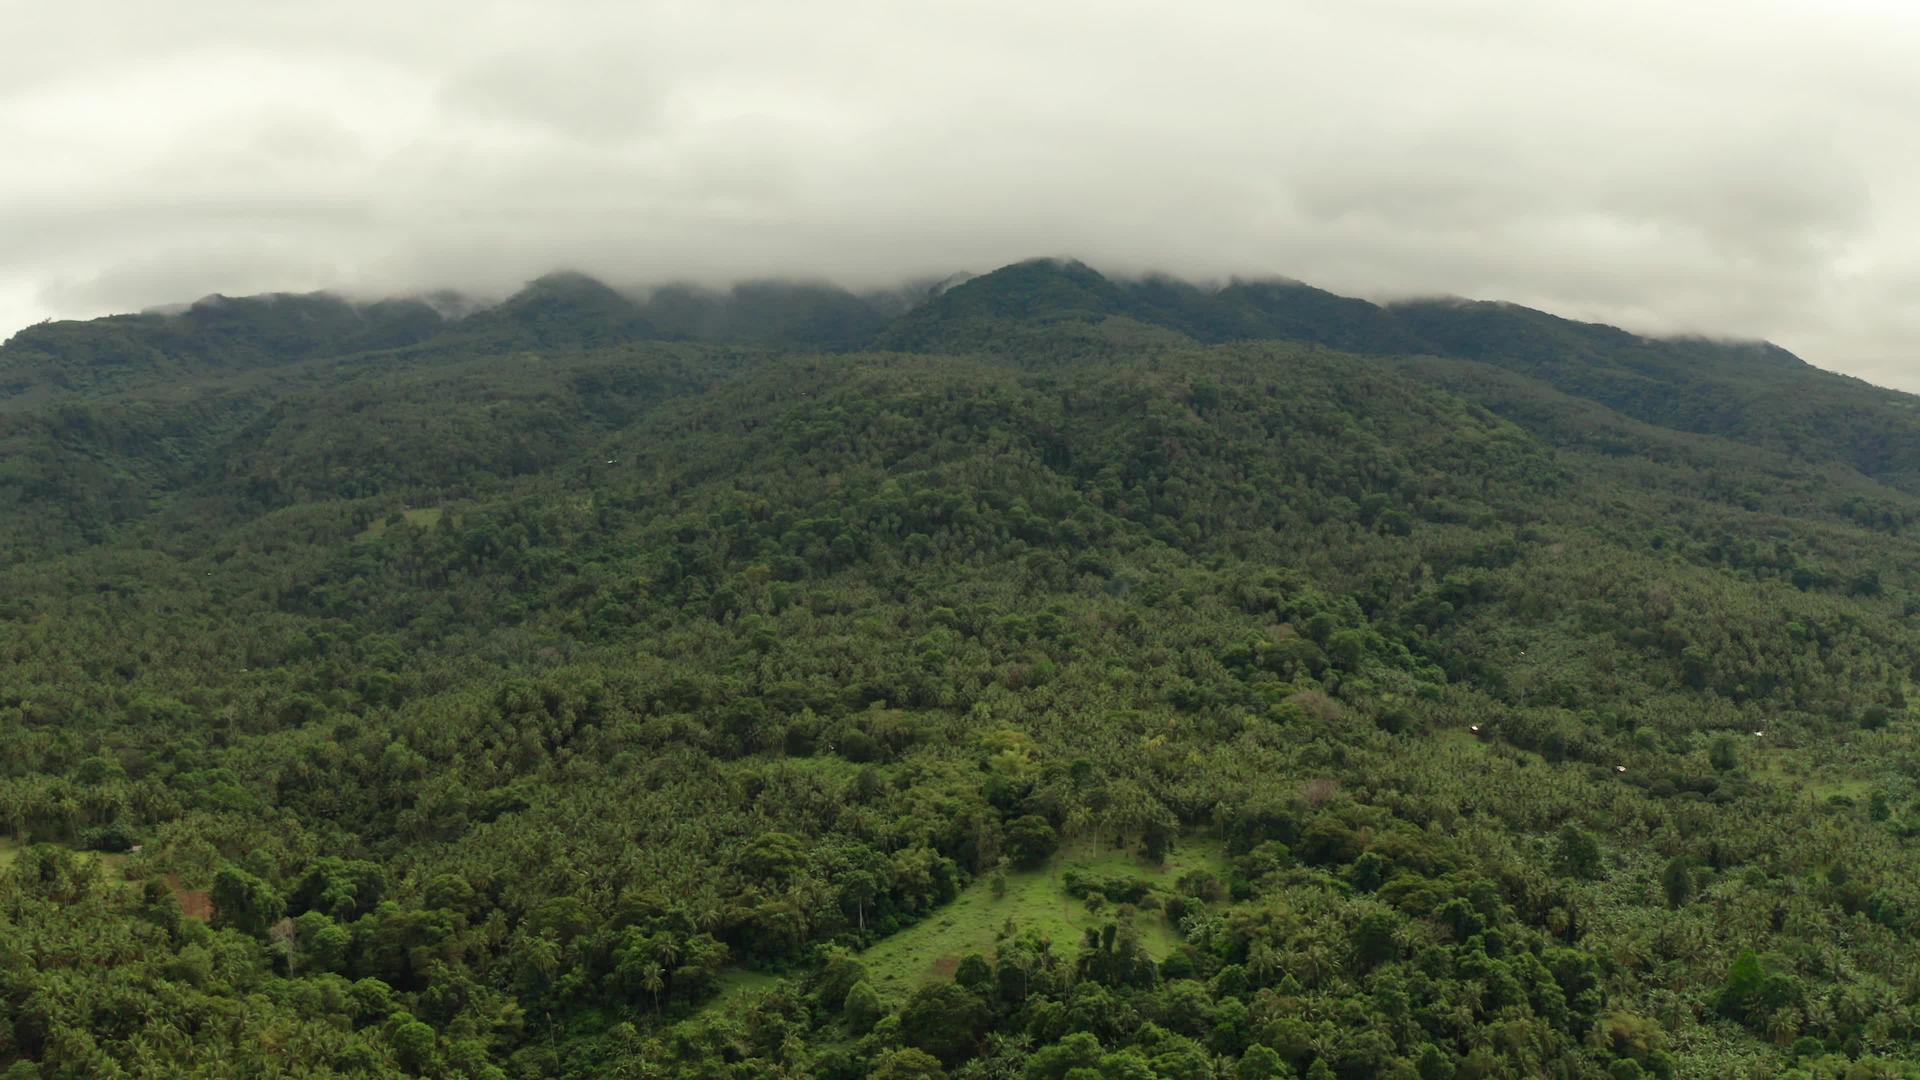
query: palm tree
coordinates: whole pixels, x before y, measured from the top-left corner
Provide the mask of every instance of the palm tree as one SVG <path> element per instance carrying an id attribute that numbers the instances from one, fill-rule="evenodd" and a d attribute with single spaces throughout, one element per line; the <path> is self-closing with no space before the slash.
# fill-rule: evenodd
<path id="1" fill-rule="evenodd" d="M 1318 987 L 1333 973 L 1337 966 L 1337 961 L 1333 952 L 1324 942 L 1315 940 L 1304 949 L 1301 959 L 1302 971 L 1310 985 Z"/>
<path id="2" fill-rule="evenodd" d="M 1021 1000 L 1024 1001 L 1028 995 L 1031 976 L 1039 965 L 1039 958 L 1029 950 L 1021 948 L 1008 951 L 1001 959 L 1002 963 L 1018 973 L 1021 979 Z"/>
<path id="3" fill-rule="evenodd" d="M 640 967 L 640 980 L 642 989 L 650 993 L 654 1001 L 654 1010 L 657 1016 L 660 1011 L 660 995 L 664 985 L 664 968 L 656 961 L 648 961 Z"/>
<path id="4" fill-rule="evenodd" d="M 1821 996 L 1813 995 L 1808 998 L 1805 1015 L 1807 1027 L 1813 1031 L 1824 1035 L 1831 1034 L 1836 1020 L 1834 1009 L 1828 1000 Z"/>
<path id="5" fill-rule="evenodd" d="M 691 905 L 689 915 L 690 921 L 695 929 L 704 932 L 710 932 L 724 920 L 725 906 L 718 896 L 710 890 L 703 890 L 691 899 Z"/>
<path id="6" fill-rule="evenodd" d="M 1283 969 L 1283 963 L 1280 953 L 1265 941 L 1255 942 L 1249 952 L 1246 967 L 1248 973 L 1255 981 L 1256 985 L 1265 985 Z"/>
<path id="7" fill-rule="evenodd" d="M 1798 1009 L 1791 1006 L 1785 1006 L 1773 1011 L 1766 1019 L 1766 1029 L 1769 1036 L 1778 1045 L 1786 1045 L 1794 1040 L 1802 1029 L 1802 1017 Z"/>

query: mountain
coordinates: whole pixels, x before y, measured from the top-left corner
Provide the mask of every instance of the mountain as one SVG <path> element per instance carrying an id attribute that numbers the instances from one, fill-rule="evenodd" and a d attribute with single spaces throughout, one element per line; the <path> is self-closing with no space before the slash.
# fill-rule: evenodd
<path id="1" fill-rule="evenodd" d="M 1236 282 L 1220 290 L 1209 290 L 1162 276 L 1151 276 L 1130 285 L 1128 291 L 1147 320 L 1178 329 L 1200 342 L 1213 343 L 1253 340 L 1311 341 L 1348 352 L 1391 355 L 1427 352 L 1428 343 L 1398 324 L 1391 314 L 1367 301 L 1339 296 L 1293 281 Z"/>
<path id="2" fill-rule="evenodd" d="M 229 371 L 289 363 L 313 357 L 392 348 L 424 340 L 442 330 L 442 318 L 422 301 L 392 300 L 360 305 L 328 293 L 301 295 L 277 294 L 243 298 L 210 296 L 171 314 L 126 315 L 94 320 L 44 323 L 19 331 L 0 348 L 0 403 L 31 391 L 95 393 L 141 382 L 176 380 L 205 371 Z"/>
<path id="3" fill-rule="evenodd" d="M 1580 323 L 1508 303 L 1423 300 L 1380 306 L 1290 282 L 1243 282 L 1212 291 L 1158 276 L 1127 284 L 1112 282 L 1082 264 L 1035 259 L 970 281 L 901 318 L 878 339 L 881 346 L 929 351 L 977 349 L 981 342 L 1018 342 L 1014 350 L 1030 356 L 1047 351 L 1029 339 L 1035 326 L 1053 330 L 1120 324 L 1159 327 L 1204 343 L 1261 340 L 1310 342 L 1349 353 L 1384 356 L 1438 356 L 1499 366 L 1642 421 L 1673 430 L 1717 436 L 1815 461 L 1840 463 L 1909 492 L 1920 493 L 1920 417 L 1913 397 L 1811 367 L 1785 350 L 1767 343 L 1647 338 L 1609 326 Z M 1120 348 L 1138 348 L 1142 338 L 1122 338 Z"/>
<path id="4" fill-rule="evenodd" d="M 12 1075 L 1271 1077 L 1913 1076 L 1920 936 L 1919 496 L 1910 490 L 1910 398 L 1821 372 L 1770 346 L 1646 338 L 1500 304 L 1353 301 L 1290 282 L 1119 281 L 1069 261 L 1034 261 L 920 290 L 918 305 L 802 284 L 626 293 L 574 274 L 544 278 L 490 309 L 276 297 L 33 329 L 0 350 L 0 783 L 0 1072 Z"/>
<path id="5" fill-rule="evenodd" d="M 659 336 L 637 303 L 627 296 L 586 275 L 568 272 L 550 274 L 535 280 L 496 306 L 483 309 L 454 325 L 458 340 L 498 348 L 518 347 L 539 348 L 603 346 Z"/>
<path id="6" fill-rule="evenodd" d="M 669 337 L 696 341 L 819 348 L 835 352 L 863 347 L 888 323 L 891 306 L 884 297 L 865 297 L 828 285 L 768 281 L 741 283 L 724 292 L 687 286 L 672 286 L 655 289 L 644 305 L 649 320 Z"/>
<path id="7" fill-rule="evenodd" d="M 1123 289 L 1081 262 L 1073 260 L 1037 259 L 1015 264 L 959 282 L 932 295 L 925 302 L 893 322 L 874 340 L 877 348 L 907 351 L 925 351 L 993 345 L 1006 324 L 1029 327 L 1053 328 L 1065 324 L 1091 324 L 1110 318 L 1135 316 L 1139 310 Z"/>

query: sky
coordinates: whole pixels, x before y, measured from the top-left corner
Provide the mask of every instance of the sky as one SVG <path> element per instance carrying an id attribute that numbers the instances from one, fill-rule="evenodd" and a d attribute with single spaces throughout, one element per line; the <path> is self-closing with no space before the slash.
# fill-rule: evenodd
<path id="1" fill-rule="evenodd" d="M 1507 300 L 1642 331 L 1772 339 L 1820 366 L 1920 392 L 1920 13 L 1906 3 L 1641 0 L 1185 0 L 968 0 L 395 2 L 0 0 L 0 336 L 47 317 L 88 317 L 206 296 L 320 289 L 378 296 L 449 287 L 495 296 L 549 269 L 579 269 L 618 284 L 805 276 L 870 287 L 1045 255 L 1078 257 L 1108 272 L 1164 271 L 1202 280 L 1279 275 L 1374 299 L 1441 294 Z"/>

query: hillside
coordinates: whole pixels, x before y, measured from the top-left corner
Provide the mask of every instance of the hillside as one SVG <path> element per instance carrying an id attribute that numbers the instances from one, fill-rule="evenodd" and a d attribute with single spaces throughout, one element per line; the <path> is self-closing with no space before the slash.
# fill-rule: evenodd
<path id="1" fill-rule="evenodd" d="M 426 306 L 280 297 L 31 329 L 0 356 L 0 1074 L 26 1076 L 156 1075 L 1037 1077 L 1920 1076 L 1918 716 L 1920 544 L 1911 398 L 1819 371 L 1770 346 L 1651 340 L 1504 305 L 1370 304 L 1291 283 L 1122 282 L 1075 263 L 1035 260 L 930 291 L 918 306 L 811 285 L 623 293 L 578 275 L 545 277 L 502 305 L 450 319 Z"/>
<path id="2" fill-rule="evenodd" d="M 127 316 L 29 327 L 0 349 L 0 414 L 78 397 L 175 396 L 206 374 L 282 369 L 318 357 L 458 357 L 526 349 L 578 349 L 664 341 L 834 352 L 867 350 L 994 354 L 1025 365 L 1128 355 L 1169 346 L 1257 341 L 1310 343 L 1357 355 L 1445 357 L 1499 366 L 1653 426 L 1723 438 L 1811 462 L 1838 464 L 1913 494 L 1920 494 L 1920 414 L 1912 397 L 1817 369 L 1769 343 L 1643 338 L 1612 327 L 1579 323 L 1510 304 L 1433 299 L 1378 305 L 1287 281 L 1253 281 L 1209 289 L 1161 276 L 1116 281 L 1072 260 L 1038 259 L 959 280 L 952 287 L 857 294 L 825 284 L 749 282 L 723 292 L 677 284 L 630 296 L 577 273 L 548 274 L 504 301 L 448 319 L 419 299 L 356 304 L 327 294 L 205 299 L 176 314 Z M 475 308 L 474 302 L 452 297 L 448 310 Z"/>

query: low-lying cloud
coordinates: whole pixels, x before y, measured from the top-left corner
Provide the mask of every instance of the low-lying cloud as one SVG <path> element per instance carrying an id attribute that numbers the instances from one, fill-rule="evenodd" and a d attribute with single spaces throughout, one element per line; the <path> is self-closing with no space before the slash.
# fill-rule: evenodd
<path id="1" fill-rule="evenodd" d="M 1769 337 L 1826 367 L 1920 390 L 1920 310 L 1908 301 L 1920 276 L 1920 128 L 1919 19 L 1898 4 L 1710 4 L 1382 0 L 1194 4 L 711 0 L 642 3 L 277 5 L 208 0 L 145 6 L 85 1 L 10 8 L 0 76 L 0 334 L 41 318 L 98 315 L 203 295 L 333 287 L 374 294 L 446 286 L 497 293 L 550 268 L 573 267 L 623 283 L 806 275 L 860 287 L 1062 253 L 1120 272 L 1159 269 L 1199 278 L 1279 274 L 1374 298 L 1439 293 L 1506 299 L 1647 331 Z"/>

